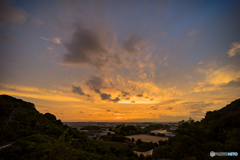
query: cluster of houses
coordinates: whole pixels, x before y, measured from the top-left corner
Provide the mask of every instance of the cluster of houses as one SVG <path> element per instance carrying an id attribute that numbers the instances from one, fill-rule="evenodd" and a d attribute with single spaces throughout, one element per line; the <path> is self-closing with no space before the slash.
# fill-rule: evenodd
<path id="1" fill-rule="evenodd" d="M 158 129 L 160 130 L 154 130 L 150 132 L 153 133 L 157 135 L 158 133 L 163 134 L 167 137 L 173 137 L 176 135 L 171 132 L 169 132 L 166 130 Z"/>
<path id="2" fill-rule="evenodd" d="M 79 130 L 84 133 L 88 136 L 88 139 L 93 139 L 100 140 L 101 138 L 101 136 L 106 136 L 109 132 L 111 134 L 115 134 L 115 132 L 111 131 L 103 131 L 99 133 L 92 133 L 87 130 Z"/>

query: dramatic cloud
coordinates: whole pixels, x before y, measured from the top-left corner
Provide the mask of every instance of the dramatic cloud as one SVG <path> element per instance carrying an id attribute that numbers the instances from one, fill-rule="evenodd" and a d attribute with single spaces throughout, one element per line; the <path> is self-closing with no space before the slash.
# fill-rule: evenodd
<path id="1" fill-rule="evenodd" d="M 143 97 L 143 95 L 141 94 L 137 94 L 138 97 Z"/>
<path id="2" fill-rule="evenodd" d="M 111 95 L 112 94 L 102 93 L 100 95 L 102 100 L 111 100 L 111 97 L 110 99 Z"/>
<path id="3" fill-rule="evenodd" d="M 189 112 L 189 113 L 197 115 L 200 115 L 204 114 L 199 108 L 198 110 L 192 111 Z"/>
<path id="4" fill-rule="evenodd" d="M 67 54 L 64 54 L 64 58 L 63 62 L 66 64 L 88 64 L 93 66 L 99 69 L 106 65 L 108 62 L 108 58 L 107 60 L 106 56 L 109 52 L 103 47 L 101 38 L 100 37 L 99 33 L 96 31 L 91 30 L 83 27 L 82 25 L 78 24 L 76 26 L 76 31 L 73 33 L 71 41 L 68 43 L 63 43 L 64 46 L 68 52 Z"/>
<path id="5" fill-rule="evenodd" d="M 180 99 L 169 99 L 171 100 L 166 100 L 159 103 L 158 105 L 164 105 L 174 103 L 178 101 L 180 101 Z"/>
<path id="6" fill-rule="evenodd" d="M 3 0 L 0 0 L 0 26 L 3 26 L 7 24 L 8 23 L 14 23 L 21 24 L 25 22 L 26 21 L 26 17 L 27 15 L 24 10 L 18 7 L 12 7 L 11 4 Z"/>
<path id="7" fill-rule="evenodd" d="M 112 112 L 109 110 L 107 110 L 107 112 Z"/>
<path id="8" fill-rule="evenodd" d="M 119 97 L 115 97 L 117 98 L 110 100 L 113 101 L 115 103 L 119 101 L 120 101 Z"/>
<path id="9" fill-rule="evenodd" d="M 105 84 L 106 85 L 103 78 L 97 76 L 94 76 L 90 77 L 90 78 L 86 83 L 87 87 L 88 85 L 90 89 L 95 91 L 97 93 L 101 94 L 100 89 L 105 88 Z"/>
<path id="10" fill-rule="evenodd" d="M 130 94 L 127 92 L 122 91 L 122 96 L 125 97 Z"/>
<path id="11" fill-rule="evenodd" d="M 212 105 L 215 103 L 207 103 L 202 101 L 200 102 L 188 102 L 180 103 L 179 106 L 182 106 L 186 109 L 199 109 L 207 107 Z"/>
<path id="12" fill-rule="evenodd" d="M 230 50 L 228 52 L 229 57 L 235 56 L 236 54 L 240 54 L 240 42 L 234 42 L 236 43 L 232 43 L 232 45 L 230 46 L 232 46 Z"/>
<path id="13" fill-rule="evenodd" d="M 91 96 L 88 94 L 87 95 L 83 92 L 81 87 L 79 86 L 72 86 L 72 92 L 75 93 L 79 94 L 80 95 L 85 95 L 89 97 Z"/>
<path id="14" fill-rule="evenodd" d="M 158 110 L 156 106 L 150 106 L 149 109 L 154 110 Z"/>
<path id="15" fill-rule="evenodd" d="M 238 79 L 230 81 L 231 82 L 225 83 L 220 85 L 220 87 L 227 88 L 240 88 L 240 78 L 238 78 Z"/>
<path id="16" fill-rule="evenodd" d="M 140 48 L 138 48 L 146 42 L 142 39 L 142 38 L 137 35 L 134 35 L 130 36 L 130 38 L 123 44 L 123 48 L 130 54 L 132 54 L 136 53 L 140 51 Z"/>
<path id="17" fill-rule="evenodd" d="M 118 66 L 121 66 L 122 64 L 121 57 L 120 59 L 120 54 L 118 53 L 119 54 L 114 54 L 112 58 L 112 63 Z"/>
<path id="18" fill-rule="evenodd" d="M 111 99 L 111 94 L 103 93 L 102 94 L 101 89 L 105 89 L 108 88 L 109 84 L 106 83 L 103 78 L 96 76 L 92 76 L 86 83 L 87 86 L 89 86 L 89 88 L 99 94 L 101 98 L 101 100 L 107 100 L 111 101 L 115 103 L 119 101 L 120 101 L 119 97 L 117 97 L 113 99 Z"/>

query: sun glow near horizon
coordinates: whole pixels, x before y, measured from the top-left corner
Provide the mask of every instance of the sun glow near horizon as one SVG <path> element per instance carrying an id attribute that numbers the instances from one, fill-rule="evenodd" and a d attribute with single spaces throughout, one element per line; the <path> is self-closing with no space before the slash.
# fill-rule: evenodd
<path id="1" fill-rule="evenodd" d="M 230 102 L 240 97 L 240 67 L 239 63 L 240 57 L 240 40 L 239 23 L 240 15 L 237 1 L 222 1 L 217 3 L 195 2 L 175 2 L 153 1 L 145 2 L 141 0 L 137 2 L 107 1 L 96 3 L 89 1 L 55 1 L 51 3 L 44 1 L 31 2 L 15 0 L 14 4 L 4 0 L 6 8 L 3 13 L 0 29 L 0 44 L 1 48 L 0 61 L 1 76 L 0 81 L 0 94 L 7 94 L 34 103 L 37 109 L 42 113 L 50 112 L 63 121 L 179 121 L 190 117 L 199 120 L 205 116 L 206 112 L 221 108 Z"/>

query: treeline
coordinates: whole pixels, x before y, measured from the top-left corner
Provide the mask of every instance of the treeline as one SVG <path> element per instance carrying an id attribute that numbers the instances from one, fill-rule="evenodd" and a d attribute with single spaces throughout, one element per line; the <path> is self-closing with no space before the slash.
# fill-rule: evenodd
<path id="1" fill-rule="evenodd" d="M 117 149 L 110 147 L 105 147 L 93 140 L 88 140 L 86 135 L 72 128 L 62 124 L 61 120 L 56 120 L 56 117 L 50 113 L 42 114 L 35 109 L 34 104 L 17 99 L 3 94 L 0 98 L 0 135 L 1 133 L 0 142 L 2 144 L 8 142 L 17 141 L 9 147 L 2 149 L 0 153 L 0 159 L 15 160 L 38 159 L 61 160 L 63 159 L 68 160 L 89 160 L 100 159 L 107 160 L 111 159 L 115 160 L 122 159 L 138 159 L 136 154 L 126 145 L 126 148 Z"/>
<path id="2" fill-rule="evenodd" d="M 99 159 L 108 160 L 128 159 L 135 160 L 146 160 L 155 159 L 153 160 L 166 159 L 173 160 L 177 159 L 182 160 L 196 160 L 214 159 L 209 155 L 211 151 L 220 152 L 236 152 L 240 153 L 240 99 L 233 102 L 220 110 L 207 113 L 205 118 L 199 122 L 192 119 L 180 122 L 178 128 L 175 132 L 176 136 L 171 138 L 167 141 L 160 141 L 157 143 L 145 143 L 138 140 L 128 139 L 123 135 L 144 133 L 138 127 L 120 125 L 115 128 L 116 135 L 112 135 L 108 134 L 105 138 L 111 138 L 111 140 L 121 142 L 136 141 L 136 146 L 131 146 L 127 145 L 123 148 L 107 147 L 93 140 L 88 140 L 86 135 L 72 128 L 62 124 L 61 120 L 56 120 L 56 117 L 50 113 L 42 114 L 37 111 L 32 103 L 30 103 L 8 96 L 4 95 L 0 97 L 0 143 L 16 141 L 12 146 L 2 149 L 0 153 L 0 159 L 21 160 L 30 159 L 68 160 L 89 160 Z M 155 148 L 152 156 L 138 156 L 133 152 L 132 147 L 139 151 L 151 148 Z M 234 157 L 213 157 L 221 159 L 231 159 Z"/>
<path id="3" fill-rule="evenodd" d="M 210 159 L 214 159 L 210 155 L 210 151 L 221 152 L 236 152 L 240 153 L 240 98 L 225 107 L 217 111 L 211 112 L 207 112 L 206 117 L 200 122 L 194 122 L 194 120 L 190 118 L 188 121 L 181 121 L 176 132 L 176 136 L 169 139 L 166 145 L 162 145 L 155 149 L 152 157 L 155 159 L 160 159 L 164 158 L 169 159 L 188 159 L 192 160 L 199 159 L 197 160 Z M 234 157 L 214 157 L 221 159 L 231 159 Z"/>

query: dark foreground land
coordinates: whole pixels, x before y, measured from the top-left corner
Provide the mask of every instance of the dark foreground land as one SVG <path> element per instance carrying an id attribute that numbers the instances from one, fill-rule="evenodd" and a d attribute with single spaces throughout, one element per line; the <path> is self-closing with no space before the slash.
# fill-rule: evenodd
<path id="1" fill-rule="evenodd" d="M 191 160 L 220 159 L 231 159 L 240 157 L 210 157 L 210 151 L 221 152 L 240 152 L 240 99 L 234 101 L 230 104 L 220 110 L 207 112 L 205 118 L 198 122 L 191 119 L 179 122 L 178 128 L 175 132 L 176 137 L 170 137 L 168 141 L 160 141 L 157 143 L 145 143 L 138 140 L 125 139 L 124 136 L 131 133 L 140 132 L 136 127 L 128 125 L 122 125 L 116 126 L 117 131 L 115 135 L 106 135 L 101 141 L 93 139 L 88 139 L 87 135 L 67 125 L 65 125 L 53 115 L 49 113 L 41 114 L 35 109 L 34 104 L 6 95 L 0 95 L 0 147 L 10 142 L 16 142 L 11 145 L 0 150 L 0 160 L 32 160 L 36 159 L 59 160 L 92 160 L 96 159 L 109 160 L 114 160 L 127 159 L 132 160 L 143 159 L 173 159 Z M 143 155 L 139 156 L 133 152 L 135 148 L 140 150 L 146 148 L 153 148 L 153 155 L 145 157 Z"/>

